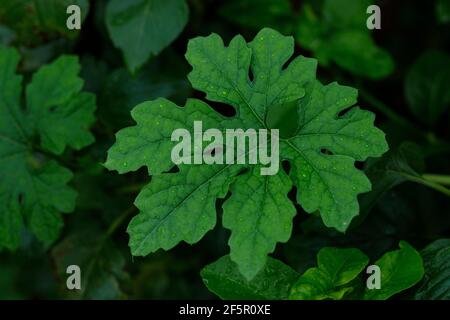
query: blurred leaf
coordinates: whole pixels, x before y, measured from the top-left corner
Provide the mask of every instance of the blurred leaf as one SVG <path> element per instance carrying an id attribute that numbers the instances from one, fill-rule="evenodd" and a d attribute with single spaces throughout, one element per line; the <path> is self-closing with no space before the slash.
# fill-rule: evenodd
<path id="1" fill-rule="evenodd" d="M 12 30 L 5 26 L 1 25 L 0 26 L 0 45 L 4 45 L 4 46 L 8 45 L 13 41 L 15 37 L 15 33 Z"/>
<path id="2" fill-rule="evenodd" d="M 436 13 L 437 19 L 439 23 L 446 23 L 450 22 L 450 0 L 436 0 Z"/>
<path id="3" fill-rule="evenodd" d="M 421 286 L 417 292 L 415 298 L 421 300 L 450 300 L 450 239 L 441 239 L 435 241 L 422 250 L 421 253 L 424 261 L 425 271 L 425 275 Z"/>
<path id="4" fill-rule="evenodd" d="M 236 264 L 227 256 L 224 256 L 215 262 L 205 267 L 201 272 L 201 276 L 208 289 L 223 299 L 231 300 L 235 299 L 256 300 L 282 300 L 288 298 L 290 287 L 298 277 L 298 273 L 293 270 L 282 262 L 272 258 L 268 258 L 265 266 L 251 281 L 247 281 L 241 274 Z"/>
<path id="5" fill-rule="evenodd" d="M 40 68 L 43 65 L 49 63 L 58 56 L 70 49 L 66 39 L 60 39 L 53 40 L 38 46 L 30 48 L 31 47 L 21 47 L 21 51 L 22 61 L 19 67 L 21 72 L 33 72 Z"/>
<path id="6" fill-rule="evenodd" d="M 157 55 L 175 39 L 181 32 L 187 23 L 189 10 L 185 0 L 165 0 L 161 1 L 147 0 L 131 0 L 127 1 L 119 0 L 110 0 L 107 6 L 105 19 L 110 36 L 116 47 L 122 50 L 128 69 L 133 73 L 137 71 L 152 55 Z"/>
<path id="7" fill-rule="evenodd" d="M 130 110 L 136 105 L 145 101 L 153 100 L 159 97 L 164 97 L 180 103 L 184 102 L 191 92 L 190 86 L 185 77 L 188 69 L 180 57 L 172 52 L 167 51 L 163 57 L 158 57 L 154 59 L 133 76 L 124 68 L 114 70 L 106 77 L 98 96 L 99 104 L 99 117 L 104 121 L 108 122 L 114 129 L 123 127 L 132 123 L 130 115 Z"/>
<path id="8" fill-rule="evenodd" d="M 368 263 L 369 259 L 364 253 L 357 249 L 350 248 L 345 249 L 325 247 L 319 251 L 317 259 L 318 267 L 309 269 L 305 272 L 291 288 L 290 299 L 297 300 L 315 300 L 332 299 L 339 300 L 343 298 L 345 294 L 351 291 L 352 287 L 341 287 L 355 279 Z"/>
<path id="9" fill-rule="evenodd" d="M 289 0 L 227 0 L 219 11 L 222 17 L 230 21 L 243 27 L 258 30 L 264 27 L 269 27 L 277 29 L 284 33 L 289 34 L 293 32 L 295 17 Z"/>
<path id="10" fill-rule="evenodd" d="M 357 75 L 377 79 L 388 76 L 394 70 L 394 62 L 389 53 L 375 44 L 366 25 L 367 16 L 366 12 L 367 8 L 372 2 L 371 0 L 325 0 L 321 8 L 320 12 L 316 12 L 308 1 L 303 5 L 299 20 L 296 37 L 300 45 L 312 51 L 322 65 L 327 66 L 331 60 L 341 67 Z"/>
<path id="11" fill-rule="evenodd" d="M 381 289 L 365 289 L 364 298 L 366 300 L 383 300 L 387 299 L 393 295 L 413 286 L 421 280 L 424 274 L 423 262 L 419 253 L 405 241 L 400 241 L 399 250 L 389 252 L 385 254 L 377 261 L 374 264 L 380 268 L 381 278 Z"/>
<path id="12" fill-rule="evenodd" d="M 447 53 L 432 50 L 428 51 L 421 55 L 411 67 L 406 76 L 405 83 L 405 95 L 409 106 L 414 115 L 421 121 L 429 125 L 432 125 L 439 120 L 443 112 L 445 112 L 450 104 L 450 57 Z"/>
<path id="13" fill-rule="evenodd" d="M 82 22 L 86 17 L 89 10 L 89 0 L 36 0 L 32 1 L 28 0 L 2 0 L 0 3 L 0 22 L 14 30 L 17 37 L 17 41 L 27 46 L 34 46 L 54 39 L 61 36 L 71 39 L 75 38 L 78 34 L 80 30 L 69 30 L 66 25 L 66 21 L 69 16 L 66 12 L 68 5 L 78 5 L 81 10 L 81 16 Z"/>
<path id="14" fill-rule="evenodd" d="M 19 234 L 24 225 L 28 226 L 37 237 L 46 244 L 53 242 L 58 236 L 63 223 L 61 212 L 67 213 L 74 210 L 76 193 L 67 183 L 72 179 L 72 172 L 53 159 L 55 155 L 60 155 L 68 146 L 78 150 L 94 141 L 88 129 L 94 120 L 95 96 L 80 91 L 83 83 L 77 75 L 80 68 L 77 58 L 72 56 L 63 56 L 52 63 L 41 68 L 33 76 L 32 80 L 26 88 L 26 108 L 22 108 L 22 77 L 15 73 L 20 57 L 15 49 L 0 48 L 0 171 L 2 178 L 0 182 L 0 246 L 5 246 L 10 249 L 15 249 L 19 244 Z M 34 142 L 39 139 L 39 146 Z"/>
<path id="15" fill-rule="evenodd" d="M 78 299 L 114 299 L 119 298 L 122 294 L 118 279 L 125 277 L 123 269 L 125 265 L 125 260 L 122 254 L 110 239 L 99 230 L 88 226 L 71 234 L 61 241 L 52 251 L 52 255 L 55 261 L 58 272 L 62 280 L 62 284 L 63 290 L 67 290 L 67 296 Z M 71 291 L 66 288 L 66 280 L 69 275 L 66 271 L 69 265 L 76 265 L 80 267 L 81 273 L 81 290 L 77 290 Z"/>

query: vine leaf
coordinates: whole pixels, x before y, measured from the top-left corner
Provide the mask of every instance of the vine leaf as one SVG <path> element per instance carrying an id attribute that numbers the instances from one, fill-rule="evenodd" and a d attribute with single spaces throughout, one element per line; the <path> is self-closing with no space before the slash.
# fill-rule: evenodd
<path id="1" fill-rule="evenodd" d="M 77 75 L 80 69 L 77 58 L 70 56 L 62 56 L 51 64 L 43 67 L 35 73 L 31 82 L 26 89 L 26 107 L 21 107 L 22 77 L 15 73 L 20 57 L 14 49 L 0 48 L 0 212 L 0 245 L 10 249 L 16 249 L 20 243 L 20 233 L 25 224 L 41 240 L 47 244 L 53 242 L 58 236 L 63 223 L 61 214 L 73 211 L 75 203 L 76 192 L 66 184 L 72 179 L 72 172 L 47 155 L 59 155 L 68 147 L 79 149 L 93 142 L 94 138 L 88 131 L 89 126 L 94 122 L 95 96 L 91 94 L 80 92 L 83 82 Z M 40 145 L 34 144 L 37 136 L 40 140 Z"/>
<path id="2" fill-rule="evenodd" d="M 203 102 L 193 99 L 188 100 L 185 107 L 179 107 L 163 98 L 140 104 L 131 113 L 137 125 L 120 130 L 116 136 L 116 142 L 108 152 L 106 167 L 124 174 L 146 166 L 153 177 L 152 182 L 141 191 L 135 203 L 141 212 L 133 219 L 128 228 L 131 250 L 134 255 L 144 255 L 162 248 L 168 250 L 181 241 L 196 243 L 215 223 L 215 201 L 232 191 L 231 197 L 224 202 L 224 225 L 233 232 L 230 240 L 231 256 L 247 279 L 253 278 L 266 262 L 266 256 L 273 251 L 277 242 L 286 242 L 290 236 L 295 209 L 286 196 L 293 185 L 298 188 L 297 201 L 309 213 L 319 210 L 325 224 L 340 231 L 345 231 L 353 217 L 359 213 L 357 195 L 370 190 L 370 183 L 366 176 L 354 166 L 354 162 L 382 155 L 388 148 L 383 132 L 373 125 L 374 115 L 355 106 L 357 94 L 355 89 L 334 83 L 324 86 L 315 79 L 316 60 L 299 56 L 284 66 L 293 54 L 294 40 L 266 27 L 258 33 L 254 40 L 248 43 L 240 36 L 235 36 L 227 47 L 217 34 L 195 38 L 189 42 L 186 57 L 193 69 L 188 78 L 195 89 L 205 92 L 207 100 L 225 103 L 235 108 L 237 116 L 225 118 Z M 282 167 L 275 176 L 263 177 L 254 165 L 217 164 L 179 165 L 179 172 L 164 173 L 172 169 L 171 152 L 174 145 L 170 138 L 173 130 L 183 128 L 193 134 L 193 121 L 203 120 L 203 131 L 209 128 L 226 129 L 269 129 L 267 115 L 273 113 L 274 105 L 282 113 L 287 110 L 292 113 L 292 104 L 297 105 L 298 126 L 286 136 L 280 139 L 280 161 L 287 160 L 291 166 L 289 176 Z"/>

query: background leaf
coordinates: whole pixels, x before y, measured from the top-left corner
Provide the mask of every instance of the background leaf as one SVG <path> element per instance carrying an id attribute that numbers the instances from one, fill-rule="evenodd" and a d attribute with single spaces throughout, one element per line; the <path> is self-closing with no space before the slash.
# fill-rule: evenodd
<path id="1" fill-rule="evenodd" d="M 411 67 L 406 76 L 405 83 L 405 95 L 409 106 L 413 114 L 420 120 L 430 125 L 437 121 L 450 104 L 450 56 L 444 52 L 434 51 L 429 51 L 422 54 Z"/>
<path id="2" fill-rule="evenodd" d="M 167 46 L 180 34 L 187 22 L 189 11 L 185 0 L 168 0 L 164 1 L 142 0 L 120 1 L 122 0 L 110 0 L 106 9 L 106 22 L 110 36 L 116 47 L 120 48 L 123 52 L 125 60 L 130 71 L 134 73 L 138 69 L 153 55 L 157 55 Z"/>
<path id="3" fill-rule="evenodd" d="M 79 34 L 79 30 L 69 30 L 65 24 L 69 15 L 65 12 L 69 5 L 76 5 L 80 7 L 81 17 L 83 22 L 87 16 L 89 11 L 89 0 L 36 0 L 32 1 L 26 0 L 3 0 L 0 4 L 0 23 L 4 24 L 15 31 L 16 40 L 28 45 L 35 46 L 43 42 L 54 39 L 61 36 L 71 39 L 75 38 Z"/>
<path id="4" fill-rule="evenodd" d="M 237 265 L 230 260 L 229 256 L 224 256 L 217 261 L 207 266 L 202 270 L 201 275 L 206 286 L 213 292 L 223 299 L 267 300 L 278 299 L 287 299 L 290 287 L 299 275 L 296 272 L 281 262 L 272 258 L 268 258 L 266 266 L 250 281 L 246 280 L 237 269 Z"/>

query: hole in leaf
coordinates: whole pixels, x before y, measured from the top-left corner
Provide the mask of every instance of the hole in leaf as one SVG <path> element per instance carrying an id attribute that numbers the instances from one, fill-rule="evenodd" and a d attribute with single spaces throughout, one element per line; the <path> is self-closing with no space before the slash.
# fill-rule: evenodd
<path id="1" fill-rule="evenodd" d="M 233 117 L 237 114 L 235 108 L 227 104 L 206 99 L 206 94 L 202 93 L 198 91 L 194 91 L 194 97 L 207 102 L 208 105 L 212 107 L 215 111 L 226 117 Z"/>
<path id="2" fill-rule="evenodd" d="M 283 161 L 282 162 L 282 167 L 288 176 L 290 174 L 291 166 L 290 162 L 286 160 L 285 160 Z"/>
<path id="3" fill-rule="evenodd" d="M 24 196 L 21 192 L 18 196 L 18 201 L 20 205 L 23 205 L 24 203 Z"/>
<path id="4" fill-rule="evenodd" d="M 333 155 L 333 153 L 329 150 L 325 148 L 323 148 L 319 151 L 323 154 L 328 155 Z"/>
<path id="5" fill-rule="evenodd" d="M 347 108 L 342 110 L 337 114 L 336 118 L 337 116 L 337 118 L 341 118 L 343 117 L 349 112 L 351 108 Z"/>
<path id="6" fill-rule="evenodd" d="M 173 166 L 172 168 L 165 172 L 166 173 L 178 173 L 180 170 L 178 166 Z"/>
<path id="7" fill-rule="evenodd" d="M 254 76 L 252 68 L 250 68 L 249 73 L 249 81 L 253 83 L 254 79 Z"/>
<path id="8" fill-rule="evenodd" d="M 297 58 L 297 55 L 294 54 L 290 56 L 283 65 L 282 67 L 282 71 L 285 71 L 289 66 L 292 61 Z"/>
<path id="9" fill-rule="evenodd" d="M 236 110 L 231 106 L 227 104 L 216 102 L 208 100 L 208 104 L 216 111 L 222 115 L 226 117 L 234 117 L 236 114 Z"/>

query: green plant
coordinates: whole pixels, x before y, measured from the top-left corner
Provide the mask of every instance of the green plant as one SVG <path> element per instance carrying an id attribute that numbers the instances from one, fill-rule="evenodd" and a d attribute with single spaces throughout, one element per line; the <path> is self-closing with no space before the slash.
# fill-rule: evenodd
<path id="1" fill-rule="evenodd" d="M 321 249 L 317 256 L 318 267 L 308 269 L 301 275 L 296 272 L 278 260 L 270 259 L 260 274 L 249 282 L 236 270 L 236 266 L 227 255 L 203 269 L 201 273 L 204 283 L 209 289 L 220 297 L 226 299 L 274 299 L 313 300 L 332 299 L 336 300 L 347 299 L 384 300 L 399 292 L 411 287 L 420 281 L 424 273 L 421 255 L 405 242 L 400 242 L 400 249 L 387 253 L 374 263 L 382 270 L 381 277 L 382 286 L 378 289 L 367 289 L 363 284 L 363 271 L 368 264 L 369 260 L 367 256 L 359 250 L 353 248 L 345 249 L 326 247 Z"/>
<path id="2" fill-rule="evenodd" d="M 396 300 L 449 299 L 450 175 L 449 87 L 448 0 L 416 1 L 320 0 L 151 0 L 4 0 L 0 2 L 0 299 L 285 299 Z M 221 140 L 228 141 L 226 129 L 241 129 L 243 134 L 269 132 L 270 171 L 258 152 L 258 164 L 221 164 Z M 192 152 L 182 149 L 183 155 L 199 154 L 220 164 L 181 164 L 170 155 L 188 140 L 170 141 L 175 128 L 194 135 Z M 367 30 L 374 17 L 367 6 L 375 4 L 381 9 L 380 29 Z M 81 290 L 69 290 L 69 272 L 79 266 Z M 211 140 L 195 138 L 195 121 L 202 121 L 202 134 L 218 128 Z M 69 30 L 67 17 L 80 20 L 81 30 Z M 80 17 L 67 12 L 67 5 L 79 5 Z M 259 151 L 267 151 L 258 135 Z"/>
<path id="3" fill-rule="evenodd" d="M 262 29 L 249 45 L 241 36 L 235 37 L 226 48 L 218 35 L 190 40 L 186 57 L 193 67 L 189 78 L 194 87 L 205 92 L 209 100 L 231 104 L 238 114 L 231 118 L 222 117 L 201 101 L 189 100 L 183 109 L 164 99 L 138 105 L 131 113 L 137 126 L 124 129 L 117 134 L 116 144 L 109 150 L 106 166 L 121 173 L 137 170 L 142 166 L 147 166 L 154 179 L 139 195 L 134 204 L 142 211 L 130 223 L 128 230 L 133 255 L 146 255 L 160 248 L 169 249 L 181 241 L 195 243 L 216 224 L 214 202 L 219 198 L 224 198 L 229 189 L 233 195 L 224 204 L 224 226 L 233 231 L 230 239 L 231 259 L 237 263 L 242 273 L 251 280 L 265 264 L 267 254 L 272 252 L 277 242 L 286 242 L 290 236 L 295 209 L 287 195 L 293 184 L 298 187 L 297 200 L 307 212 L 319 211 L 325 224 L 342 232 L 346 230 L 354 216 L 358 214 L 357 194 L 370 191 L 370 182 L 354 165 L 355 160 L 363 161 L 370 156 L 379 156 L 388 149 L 382 132 L 373 126 L 374 116 L 369 112 L 352 107 L 356 102 L 357 90 L 334 83 L 324 86 L 315 79 L 316 62 L 312 59 L 298 57 L 283 71 L 283 66 L 293 52 L 293 38 L 285 37 L 271 29 Z M 173 167 L 170 157 L 174 144 L 169 138 L 172 132 L 180 127 L 193 131 L 194 120 L 203 120 L 203 126 L 211 128 L 270 129 L 268 114 L 270 109 L 293 120 L 295 124 L 291 132 L 281 131 L 280 159 L 289 161 L 291 168 L 289 176 L 282 169 L 276 176 L 259 176 L 259 167 L 246 168 L 242 165 L 180 165 L 177 173 L 164 173 Z M 249 81 L 249 67 L 255 80 Z"/>
<path id="4" fill-rule="evenodd" d="M 62 154 L 66 147 L 80 149 L 92 143 L 95 139 L 89 131 L 89 126 L 94 122 L 95 96 L 90 93 L 80 92 L 84 81 L 78 77 L 80 66 L 76 57 L 65 56 L 61 57 L 50 65 L 44 66 L 34 74 L 31 83 L 26 86 L 26 108 L 21 107 L 22 77 L 14 73 L 20 58 L 18 52 L 13 49 L 0 48 L 0 72 L 2 81 L 0 83 L 0 170 L 2 177 L 0 181 L 0 209 L 3 213 L 0 217 L 0 247 L 15 249 L 19 246 L 21 229 L 25 225 L 42 241 L 49 245 L 58 237 L 63 224 L 61 213 L 68 213 L 74 210 L 76 195 L 76 191 L 67 184 L 73 176 L 72 172 L 60 164 L 57 157 Z M 60 77 L 64 71 L 64 78 Z M 38 136 L 40 141 L 36 142 Z"/>

